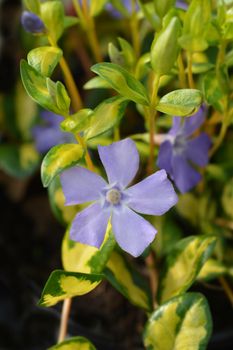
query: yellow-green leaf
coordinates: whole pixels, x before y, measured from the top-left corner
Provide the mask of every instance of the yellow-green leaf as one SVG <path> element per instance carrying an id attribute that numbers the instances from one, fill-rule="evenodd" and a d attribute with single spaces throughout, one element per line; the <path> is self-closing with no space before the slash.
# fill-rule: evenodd
<path id="1" fill-rule="evenodd" d="M 208 281 L 217 277 L 228 273 L 228 268 L 223 264 L 221 262 L 214 259 L 208 259 L 200 271 L 197 277 L 197 279 L 201 280 L 205 280 Z"/>
<path id="2" fill-rule="evenodd" d="M 128 264 L 122 255 L 114 251 L 111 256 L 107 264 L 105 271 L 105 275 L 109 282 L 121 293 L 135 305 L 140 307 L 148 311 L 152 309 L 151 297 L 148 286 L 146 282 L 139 273 Z"/>
<path id="3" fill-rule="evenodd" d="M 60 301 L 77 296 L 80 296 L 88 293 L 97 287 L 100 283 L 102 281 L 103 275 L 98 274 L 85 274 L 81 273 L 69 272 L 61 270 L 54 270 L 51 274 L 45 286 L 40 300 L 39 305 L 48 307 L 54 305 Z"/>
<path id="4" fill-rule="evenodd" d="M 90 121 L 90 127 L 86 130 L 85 135 L 86 139 L 90 139 L 99 135 L 105 132 L 110 129 L 119 122 L 123 115 L 128 102 L 125 98 L 117 96 L 112 98 L 107 99 L 98 106 L 95 109 Z"/>
<path id="5" fill-rule="evenodd" d="M 48 186 L 55 176 L 65 169 L 74 165 L 82 158 L 84 152 L 82 146 L 77 144 L 62 144 L 53 147 L 46 155 L 43 160 L 41 167 L 41 175 L 43 186 L 46 187 Z"/>
<path id="6" fill-rule="evenodd" d="M 169 251 L 162 273 L 159 285 L 158 298 L 161 303 L 171 298 L 184 292 L 192 285 L 201 269 L 206 261 L 210 257 L 216 242 L 216 237 L 207 235 L 197 237 L 193 236 L 183 239 L 177 243 L 173 250 Z"/>
<path id="7" fill-rule="evenodd" d="M 45 46 L 43 47 L 39 47 L 34 49 L 29 52 L 27 57 L 29 65 L 30 65 L 34 68 L 42 75 L 48 77 L 50 77 L 63 54 L 61 49 L 54 47 L 49 46 Z"/>
<path id="8" fill-rule="evenodd" d="M 77 337 L 73 337 L 66 340 L 48 349 L 49 350 L 96 350 L 96 349 L 92 343 L 87 339 L 83 337 L 79 336 Z"/>
<path id="9" fill-rule="evenodd" d="M 21 76 L 24 87 L 28 94 L 33 100 L 46 109 L 57 114 L 66 116 L 69 112 L 70 100 L 64 86 L 60 82 L 54 83 L 50 78 L 46 77 L 41 74 L 34 68 L 28 64 L 25 60 L 21 60 L 20 67 Z"/>
<path id="10" fill-rule="evenodd" d="M 95 247 L 83 244 L 70 240 L 70 227 L 68 227 L 63 240 L 62 247 L 62 258 L 63 266 L 65 270 L 70 271 L 86 273 L 101 273 L 103 270 L 114 248 L 115 244 L 115 240 L 113 235 L 111 232 L 111 226 L 109 223 L 106 233 L 104 241 L 99 249 Z"/>
<path id="11" fill-rule="evenodd" d="M 171 92 L 163 96 L 160 100 L 156 108 L 157 110 L 166 114 L 180 116 L 189 116 L 197 111 L 197 110 L 200 106 L 202 102 L 202 94 L 199 90 L 193 89 L 179 89 Z"/>
<path id="12" fill-rule="evenodd" d="M 73 132 L 77 133 L 81 132 L 85 130 L 89 127 L 91 116 L 93 115 L 93 111 L 90 109 L 86 108 L 80 110 L 76 113 L 66 118 L 61 124 L 61 129 L 66 132 Z"/>
<path id="13" fill-rule="evenodd" d="M 90 12 L 92 16 L 95 16 L 99 14 L 103 9 L 108 0 L 94 0 L 90 1 Z"/>
<path id="14" fill-rule="evenodd" d="M 119 65 L 112 63 L 105 62 L 103 63 L 96 64 L 90 69 L 97 74 L 102 78 L 107 81 L 107 83 L 121 95 L 128 99 L 140 104 L 145 105 L 149 105 L 149 100 L 147 92 L 145 88 L 140 81 L 139 81 L 131 74 L 127 70 L 123 68 Z"/>
<path id="15" fill-rule="evenodd" d="M 45 25 L 48 30 L 50 38 L 52 38 L 53 42 L 55 44 L 62 34 L 64 29 L 64 21 L 65 17 L 64 10 L 64 6 L 62 2 L 60 1 L 54 0 L 56 1 L 47 1 L 43 3 L 41 3 L 41 17 Z"/>
<path id="16" fill-rule="evenodd" d="M 162 305 L 152 314 L 147 323 L 144 334 L 144 344 L 147 350 L 205 350 L 210 337 L 212 329 L 212 322 L 209 307 L 207 301 L 204 296 L 198 293 L 187 293 L 185 294 L 174 298 Z"/>

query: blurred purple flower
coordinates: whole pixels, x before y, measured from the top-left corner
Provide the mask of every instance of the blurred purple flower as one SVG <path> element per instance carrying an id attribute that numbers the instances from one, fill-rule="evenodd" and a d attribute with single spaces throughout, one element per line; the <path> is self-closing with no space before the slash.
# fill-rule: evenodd
<path id="1" fill-rule="evenodd" d="M 50 148 L 58 144 L 68 143 L 72 143 L 76 142 L 74 137 L 71 133 L 62 132 L 60 128 L 60 123 L 65 119 L 61 116 L 44 110 L 41 114 L 42 123 L 33 127 L 32 130 L 32 135 L 35 141 L 35 145 L 38 152 L 43 153 L 47 152 Z"/>
<path id="2" fill-rule="evenodd" d="M 157 231 L 151 224 L 135 212 L 151 215 L 161 215 L 168 211 L 177 201 L 177 196 L 164 170 L 159 171 L 148 177 L 139 183 L 128 188 L 126 188 L 136 175 L 139 165 L 139 155 L 134 143 L 130 138 L 114 143 L 109 146 L 99 146 L 98 150 L 100 158 L 105 168 L 109 183 L 108 183 L 100 176 L 80 166 L 76 166 L 64 171 L 61 175 L 61 182 L 66 201 L 66 205 L 71 205 L 94 201 L 95 202 L 76 215 L 72 223 L 70 232 L 72 240 L 100 248 L 103 241 L 109 219 L 111 218 L 111 223 L 116 240 L 122 249 L 136 257 L 140 255 L 153 240 Z"/>
<path id="3" fill-rule="evenodd" d="M 185 1 L 181 0 L 177 0 L 176 3 L 176 7 L 179 8 L 184 9 L 182 10 L 187 10 L 188 6 L 188 5 Z"/>
<path id="4" fill-rule="evenodd" d="M 201 175 L 195 169 L 193 165 L 204 167 L 208 162 L 208 153 L 211 143 L 209 136 L 204 132 L 196 137 L 192 137 L 192 135 L 201 125 L 204 122 L 206 114 L 206 109 L 203 105 L 197 113 L 190 117 L 183 119 L 180 117 L 173 117 L 173 126 L 165 137 L 165 141 L 161 144 L 159 152 L 157 164 L 161 169 L 165 169 L 170 176 L 174 181 L 181 193 L 187 192 L 197 184 L 201 179 Z"/>
<path id="5" fill-rule="evenodd" d="M 107 3 L 106 6 L 106 10 L 111 13 L 112 16 L 118 19 L 122 18 L 123 16 L 123 14 L 114 7 L 111 3 Z M 126 9 L 129 14 L 132 12 L 132 4 L 131 0 L 122 0 L 122 4 L 125 9 Z M 136 4 L 136 8 L 139 9 L 138 4 Z"/>
<path id="6" fill-rule="evenodd" d="M 43 22 L 38 16 L 31 12 L 27 11 L 23 11 L 21 18 L 21 23 L 25 30 L 25 31 L 36 34 L 42 33 L 45 31 L 45 27 Z"/>

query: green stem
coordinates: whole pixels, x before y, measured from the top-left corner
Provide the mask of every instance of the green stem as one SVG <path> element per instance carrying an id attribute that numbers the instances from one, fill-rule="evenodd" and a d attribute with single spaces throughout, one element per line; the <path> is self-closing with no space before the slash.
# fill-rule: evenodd
<path id="1" fill-rule="evenodd" d="M 178 58 L 177 62 L 179 71 L 178 73 L 179 75 L 179 79 L 181 88 L 185 88 L 186 86 L 186 78 L 184 65 L 182 57 L 182 56 L 181 52 L 178 57 Z"/>
<path id="2" fill-rule="evenodd" d="M 188 80 L 189 86 L 192 90 L 193 89 L 195 88 L 195 84 L 193 79 L 192 66 L 192 52 L 188 52 L 187 54 L 188 66 Z"/>
<path id="3" fill-rule="evenodd" d="M 153 173 L 154 169 L 154 153 L 155 143 L 154 139 L 155 129 L 155 118 L 157 113 L 156 108 L 158 96 L 157 97 L 159 86 L 160 76 L 156 75 L 154 78 L 152 91 L 151 98 L 151 104 L 147 111 L 148 115 L 149 123 L 150 146 L 150 150 L 148 164 L 147 170 L 148 174 L 149 174 Z"/>
<path id="4" fill-rule="evenodd" d="M 81 25 L 83 30 L 86 31 L 92 52 L 97 63 L 98 62 L 102 62 L 103 60 L 100 47 L 99 42 L 97 38 L 95 23 L 93 18 L 90 14 L 88 1 L 87 0 L 83 0 L 82 3 L 82 10 L 78 0 L 73 0 L 73 4 L 77 14 L 79 16 Z"/>
<path id="5" fill-rule="evenodd" d="M 140 57 L 140 41 L 139 32 L 137 11 L 136 6 L 136 2 L 135 0 L 131 0 L 131 4 L 132 12 L 130 22 L 132 37 L 133 46 L 135 54 L 137 59 Z"/>
<path id="6" fill-rule="evenodd" d="M 228 127 L 228 121 L 227 114 L 226 114 L 223 119 L 219 135 L 217 139 L 209 153 L 210 157 L 214 156 L 213 155 L 218 149 L 221 145 L 225 137 Z"/>

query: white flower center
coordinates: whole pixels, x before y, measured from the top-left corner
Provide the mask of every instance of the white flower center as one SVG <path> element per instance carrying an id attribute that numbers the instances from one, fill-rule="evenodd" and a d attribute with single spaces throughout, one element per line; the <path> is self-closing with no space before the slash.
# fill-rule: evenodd
<path id="1" fill-rule="evenodd" d="M 106 194 L 106 198 L 107 202 L 108 202 L 113 205 L 115 205 L 119 204 L 119 203 L 121 199 L 121 194 L 119 190 L 115 189 L 110 189 Z"/>

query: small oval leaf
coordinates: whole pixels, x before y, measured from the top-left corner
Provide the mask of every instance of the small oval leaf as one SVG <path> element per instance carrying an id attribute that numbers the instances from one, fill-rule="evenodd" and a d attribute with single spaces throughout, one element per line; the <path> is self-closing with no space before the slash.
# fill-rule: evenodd
<path id="1" fill-rule="evenodd" d="M 83 295 L 88 293 L 97 287 L 101 282 L 103 278 L 103 275 L 98 274 L 85 274 L 81 273 L 69 272 L 61 270 L 54 270 L 51 274 L 45 286 L 40 300 L 39 305 L 48 307 L 52 306 L 56 304 L 60 301 L 77 296 Z"/>
<path id="2" fill-rule="evenodd" d="M 157 110 L 166 114 L 172 115 L 175 116 L 189 116 L 195 112 L 200 106 L 202 102 L 202 95 L 200 91 L 195 89 L 178 89 L 180 90 L 175 90 L 163 96 L 160 100 L 156 108 Z"/>
<path id="3" fill-rule="evenodd" d="M 96 107 L 90 121 L 90 127 L 86 130 L 85 135 L 86 139 L 90 139 L 99 135 L 105 132 L 110 129 L 119 122 L 123 115 L 128 102 L 125 98 L 117 96 L 112 98 L 107 99 L 100 104 L 100 105 Z"/>
<path id="4" fill-rule="evenodd" d="M 108 84 L 121 95 L 128 99 L 140 104 L 145 105 L 149 105 L 149 99 L 146 90 L 140 81 L 139 81 L 131 74 L 127 70 L 123 68 L 119 65 L 112 63 L 105 62 L 103 63 L 96 64 L 90 69 L 97 74 L 102 78 L 107 81 Z"/>
<path id="5" fill-rule="evenodd" d="M 54 346 L 49 348 L 48 350 L 96 350 L 96 349 L 92 343 L 87 339 L 83 337 L 79 336 L 75 337 L 73 337 L 66 340 Z"/>
<path id="6" fill-rule="evenodd" d="M 29 52 L 27 57 L 29 65 L 36 69 L 41 75 L 48 77 L 50 77 L 63 54 L 61 49 L 60 49 L 56 47 L 47 46 L 43 47 L 39 47 L 34 49 Z"/>
<path id="7" fill-rule="evenodd" d="M 149 287 L 146 282 L 140 274 L 127 263 L 123 256 L 118 253 L 114 251 L 111 256 L 104 271 L 106 277 L 111 284 L 133 304 L 144 309 L 148 311 L 152 311 L 152 302 Z"/>
<path id="8" fill-rule="evenodd" d="M 109 224 L 106 232 L 104 241 L 99 249 L 95 247 L 83 244 L 70 240 L 70 227 L 68 227 L 63 240 L 62 247 L 62 260 L 63 266 L 65 270 L 70 271 L 85 273 L 101 273 L 107 263 L 116 243 L 113 235 L 111 232 L 111 225 Z"/>
<path id="9" fill-rule="evenodd" d="M 41 175 L 43 186 L 46 187 L 48 186 L 55 176 L 65 169 L 74 165 L 81 159 L 84 153 L 82 146 L 75 144 L 64 144 L 58 145 L 53 147 L 46 155 L 43 160 L 41 167 Z"/>
<path id="10" fill-rule="evenodd" d="M 186 291 L 192 284 L 195 280 L 199 272 L 206 261 L 210 256 L 214 248 L 216 241 L 216 237 L 205 235 L 197 237 L 193 236 L 180 240 L 176 245 L 169 253 L 162 272 L 158 292 L 158 298 L 159 302 L 163 302 Z"/>
<path id="11" fill-rule="evenodd" d="M 188 293 L 174 298 L 162 305 L 152 314 L 147 323 L 144 333 L 144 344 L 147 350 L 205 350 L 212 331 L 212 321 L 208 303 L 204 296 L 198 293 Z"/>

